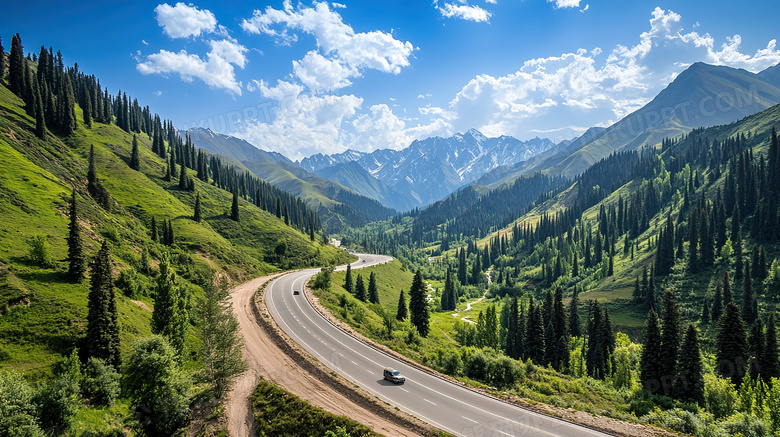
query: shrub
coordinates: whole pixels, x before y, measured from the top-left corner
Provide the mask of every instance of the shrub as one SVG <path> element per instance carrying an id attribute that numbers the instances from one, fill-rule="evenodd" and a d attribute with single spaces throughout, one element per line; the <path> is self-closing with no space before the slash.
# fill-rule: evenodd
<path id="1" fill-rule="evenodd" d="M 41 420 L 44 427 L 59 429 L 66 427 L 70 424 L 81 405 L 81 384 L 83 380 L 77 351 L 75 349 L 62 365 L 57 377 L 37 394 L 37 402 L 41 410 Z"/>
<path id="2" fill-rule="evenodd" d="M 720 378 L 714 374 L 708 373 L 704 375 L 705 386 L 704 389 L 705 402 L 708 410 L 714 417 L 718 419 L 730 416 L 736 409 L 738 397 L 736 392 L 729 379 Z"/>
<path id="3" fill-rule="evenodd" d="M 51 247 L 46 238 L 40 235 L 34 237 L 29 243 L 30 247 L 29 254 L 30 261 L 39 266 L 45 268 L 53 266 Z"/>
<path id="4" fill-rule="evenodd" d="M 747 437 L 763 437 L 771 435 L 766 423 L 757 417 L 749 414 L 742 413 L 740 412 L 730 417 L 720 425 L 727 431 L 729 435 Z"/>
<path id="5" fill-rule="evenodd" d="M 36 421 L 37 410 L 33 400 L 33 390 L 19 373 L 11 371 L 0 370 L 0 435 L 7 436 L 13 435 L 18 436 L 43 437 L 43 432 Z"/>
<path id="6" fill-rule="evenodd" d="M 121 271 L 115 283 L 116 287 L 123 291 L 126 296 L 132 297 L 138 294 L 144 294 L 142 288 L 137 272 L 132 268 Z"/>
<path id="7" fill-rule="evenodd" d="M 647 415 L 642 417 L 642 420 L 648 423 L 673 430 L 692 435 L 699 435 L 706 426 L 702 420 L 694 413 L 677 408 L 665 411 L 657 409 Z"/>
<path id="8" fill-rule="evenodd" d="M 87 396 L 93 399 L 96 404 L 109 406 L 113 404 L 118 397 L 120 392 L 120 377 L 113 366 L 107 364 L 102 360 L 92 356 L 86 364 L 84 381 L 82 385 L 83 393 Z"/>
<path id="9" fill-rule="evenodd" d="M 331 279 L 334 269 L 331 265 L 330 267 L 323 267 L 319 273 L 315 277 L 313 283 L 313 288 L 323 290 L 329 290 L 330 288 Z"/>

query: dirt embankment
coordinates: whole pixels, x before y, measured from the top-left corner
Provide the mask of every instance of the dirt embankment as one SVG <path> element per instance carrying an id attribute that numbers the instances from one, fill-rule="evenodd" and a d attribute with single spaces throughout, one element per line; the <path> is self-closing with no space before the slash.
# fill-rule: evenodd
<path id="1" fill-rule="evenodd" d="M 257 384 L 258 375 L 268 379 L 301 398 L 332 413 L 349 417 L 372 428 L 379 433 L 390 436 L 434 435 L 435 430 L 415 419 L 397 414 L 391 408 L 374 400 L 351 384 L 334 376 L 320 363 L 294 344 L 274 325 L 263 304 L 255 300 L 256 291 L 279 274 L 255 279 L 235 287 L 231 292 L 233 300 L 233 310 L 238 320 L 245 344 L 244 357 L 250 369 L 237 380 L 225 403 L 229 435 L 237 437 L 251 436 L 255 434 L 251 403 L 251 395 Z"/>

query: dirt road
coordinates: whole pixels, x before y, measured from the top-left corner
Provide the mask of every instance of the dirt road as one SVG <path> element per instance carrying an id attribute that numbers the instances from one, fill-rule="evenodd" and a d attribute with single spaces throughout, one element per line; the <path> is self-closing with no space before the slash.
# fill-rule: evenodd
<path id="1" fill-rule="evenodd" d="M 244 357 L 250 369 L 238 379 L 234 388 L 229 394 L 225 404 L 228 421 L 228 432 L 230 436 L 239 437 L 251 436 L 255 434 L 250 398 L 260 376 L 270 380 L 287 390 L 315 405 L 335 414 L 346 416 L 373 428 L 376 432 L 389 436 L 409 436 L 418 434 L 409 430 L 396 419 L 386 417 L 390 414 L 375 411 L 378 407 L 369 408 L 365 405 L 371 403 L 356 395 L 351 396 L 333 387 L 333 382 L 323 381 L 322 375 L 315 377 L 318 372 L 310 370 L 312 366 L 293 360 L 259 323 L 253 300 L 257 289 L 274 276 L 258 278 L 238 286 L 231 290 L 233 301 L 233 310 L 238 320 L 245 343 Z"/>

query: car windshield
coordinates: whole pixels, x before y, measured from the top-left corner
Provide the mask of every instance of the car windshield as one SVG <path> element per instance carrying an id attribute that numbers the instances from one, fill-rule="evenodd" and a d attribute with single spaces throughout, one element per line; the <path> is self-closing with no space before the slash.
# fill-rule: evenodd
<path id="1" fill-rule="evenodd" d="M 392 374 L 396 376 L 400 375 L 400 371 L 396 371 L 398 370 L 392 372 Z"/>

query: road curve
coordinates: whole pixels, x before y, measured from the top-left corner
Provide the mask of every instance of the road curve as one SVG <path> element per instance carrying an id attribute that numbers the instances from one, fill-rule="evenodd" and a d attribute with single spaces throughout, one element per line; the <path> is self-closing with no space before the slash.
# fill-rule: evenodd
<path id="1" fill-rule="evenodd" d="M 457 436 L 600 436 L 609 435 L 524 409 L 473 391 L 420 370 L 367 345 L 336 327 L 315 310 L 303 290 L 305 282 L 320 269 L 309 269 L 284 275 L 270 283 L 266 291 L 266 304 L 270 314 L 278 324 L 292 339 L 334 371 L 381 399 L 432 425 Z M 379 264 L 392 260 L 387 256 L 358 254 L 360 260 L 352 264 L 353 269 Z M 382 369 L 389 366 L 400 370 L 406 377 L 406 384 L 396 385 L 383 380 Z M 336 270 L 344 270 L 344 265 Z"/>

